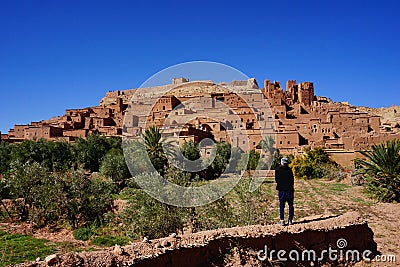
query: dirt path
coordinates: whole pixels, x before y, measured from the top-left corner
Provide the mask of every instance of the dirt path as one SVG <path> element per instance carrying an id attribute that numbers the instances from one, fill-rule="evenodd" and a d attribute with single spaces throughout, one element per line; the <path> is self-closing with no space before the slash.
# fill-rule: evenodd
<path id="1" fill-rule="evenodd" d="M 396 262 L 379 262 L 381 263 L 374 262 L 372 266 L 396 266 L 400 266 L 400 204 L 384 203 L 379 203 L 369 208 L 366 208 L 362 213 L 364 217 L 367 221 L 374 233 L 374 239 L 378 246 L 378 251 L 385 256 L 396 255 Z M 371 265 L 361 263 L 356 266 L 371 266 Z"/>

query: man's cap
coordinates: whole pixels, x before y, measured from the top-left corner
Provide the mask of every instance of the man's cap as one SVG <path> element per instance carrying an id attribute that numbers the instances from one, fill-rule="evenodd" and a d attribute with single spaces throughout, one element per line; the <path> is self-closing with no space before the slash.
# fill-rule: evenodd
<path id="1" fill-rule="evenodd" d="M 281 159 L 281 165 L 285 165 L 288 164 L 288 159 L 284 157 L 284 158 Z"/>

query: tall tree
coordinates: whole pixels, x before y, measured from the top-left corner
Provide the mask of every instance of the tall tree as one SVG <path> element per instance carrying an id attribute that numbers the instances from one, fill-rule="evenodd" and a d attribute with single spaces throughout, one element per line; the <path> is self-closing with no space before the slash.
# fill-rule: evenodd
<path id="1" fill-rule="evenodd" d="M 199 144 L 191 140 L 188 142 L 184 142 L 181 149 L 183 156 L 187 159 L 191 161 L 193 161 L 198 159 L 201 157 L 200 152 L 200 148 Z"/>
<path id="2" fill-rule="evenodd" d="M 97 134 L 89 134 L 85 140 L 81 138 L 77 140 L 75 144 L 75 148 L 76 156 L 78 163 L 82 164 L 85 169 L 90 169 L 93 173 L 99 171 L 100 164 L 102 160 L 106 153 L 110 150 L 111 146 L 107 138 L 107 137 Z"/>
<path id="3" fill-rule="evenodd" d="M 10 155 L 11 149 L 9 144 L 4 142 L 0 142 L 0 174 L 4 174 L 9 170 L 9 166 L 11 158 Z"/>

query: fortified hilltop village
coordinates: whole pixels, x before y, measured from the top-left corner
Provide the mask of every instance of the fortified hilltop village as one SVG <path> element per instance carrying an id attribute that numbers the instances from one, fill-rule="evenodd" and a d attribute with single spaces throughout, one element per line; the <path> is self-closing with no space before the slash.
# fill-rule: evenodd
<path id="1" fill-rule="evenodd" d="M 200 141 L 205 138 L 211 138 L 217 141 L 228 141 L 230 132 L 241 132 L 231 142 L 245 150 L 256 148 L 261 140 L 261 133 L 276 133 L 276 147 L 284 154 L 299 154 L 307 147 L 324 147 L 337 162 L 345 166 L 349 166 L 359 150 L 365 150 L 372 144 L 400 137 L 400 118 L 395 107 L 380 109 L 374 109 L 352 106 L 347 103 L 336 103 L 325 97 L 315 96 L 313 82 L 298 83 L 294 80 L 286 81 L 286 90 L 279 82 L 266 80 L 260 91 L 256 80 L 252 78 L 246 81 L 236 81 L 216 84 L 211 81 L 190 81 L 184 78 L 174 78 L 171 84 L 147 88 L 111 91 L 106 93 L 99 106 L 77 109 L 69 109 L 61 116 L 24 125 L 16 125 L 6 134 L 1 134 L 1 140 L 9 142 L 21 142 L 26 139 L 64 140 L 70 142 L 80 137 L 84 138 L 91 133 L 97 133 L 107 136 L 138 135 L 149 125 L 156 125 L 162 128 L 164 134 L 168 136 L 176 136 L 180 142 L 189 140 Z M 270 108 L 269 112 L 258 108 L 267 102 Z M 211 114 L 222 116 L 223 121 L 214 119 Z M 132 103 L 132 97 L 136 92 L 138 97 Z M 150 112 L 144 113 L 144 107 L 149 107 Z M 228 110 L 219 104 L 227 105 Z M 187 117 L 193 118 L 188 122 Z"/>

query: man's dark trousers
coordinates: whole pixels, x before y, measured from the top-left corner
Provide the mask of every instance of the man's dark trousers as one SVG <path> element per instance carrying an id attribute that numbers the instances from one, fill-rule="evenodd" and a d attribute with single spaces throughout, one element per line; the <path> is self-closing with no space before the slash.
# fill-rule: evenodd
<path id="1" fill-rule="evenodd" d="M 279 191 L 278 194 L 280 205 L 280 219 L 283 220 L 284 220 L 284 216 L 285 204 L 287 202 L 289 206 L 289 220 L 292 221 L 294 216 L 294 208 L 293 204 L 294 200 L 294 192 L 292 191 Z"/>

